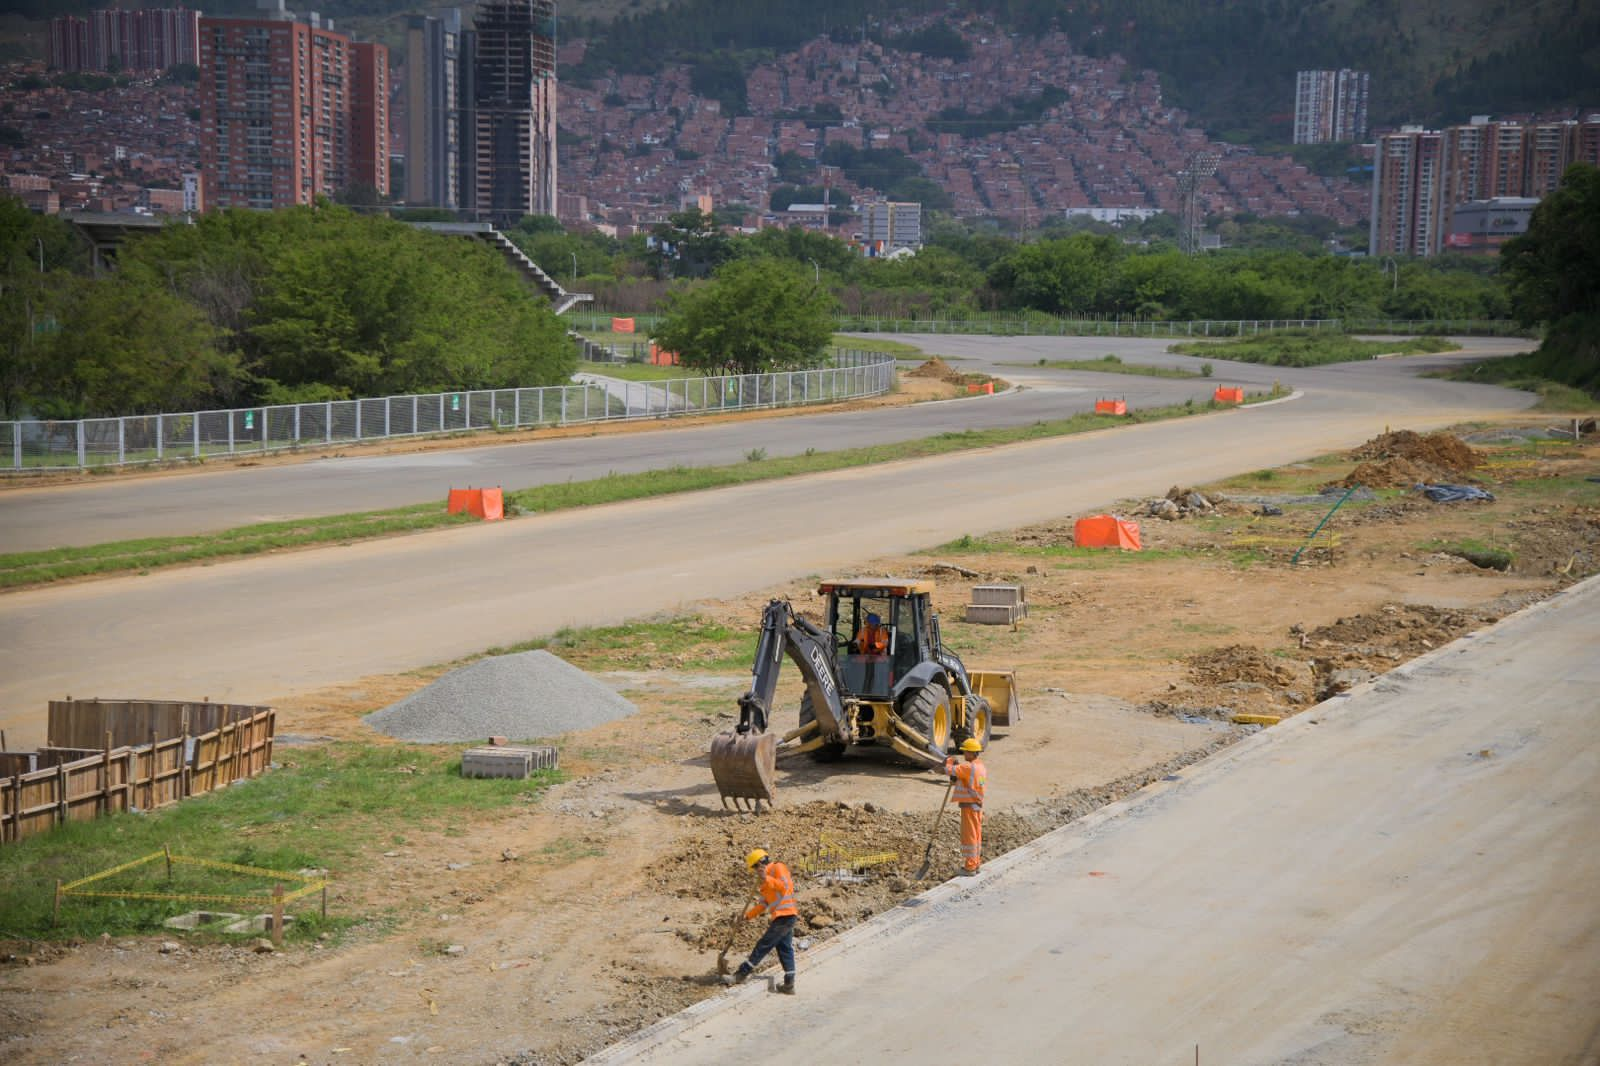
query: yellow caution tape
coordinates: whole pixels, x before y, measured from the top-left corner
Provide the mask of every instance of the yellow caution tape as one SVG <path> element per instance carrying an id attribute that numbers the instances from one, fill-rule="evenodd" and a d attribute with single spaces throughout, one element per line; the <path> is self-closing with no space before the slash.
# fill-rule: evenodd
<path id="1" fill-rule="evenodd" d="M 102 879 L 164 857 L 165 852 L 154 852 L 154 853 L 95 874 L 77 880 L 62 886 L 62 893 L 72 889 L 78 886 Z"/>
<path id="2" fill-rule="evenodd" d="M 62 885 L 58 891 L 61 896 L 182 901 L 271 906 L 280 900 L 285 904 L 326 888 L 328 882 L 325 877 L 170 854 L 165 851 L 158 851 Z M 172 863 L 199 866 L 243 874 L 302 883 L 301 887 L 277 897 L 269 894 L 265 896 L 204 893 L 159 893 L 155 892 L 83 890 L 83 886 L 164 858 Z"/>

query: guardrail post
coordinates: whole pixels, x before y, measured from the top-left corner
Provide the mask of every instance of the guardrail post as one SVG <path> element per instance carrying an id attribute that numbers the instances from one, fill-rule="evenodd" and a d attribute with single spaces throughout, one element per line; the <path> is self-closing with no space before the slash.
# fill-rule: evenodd
<path id="1" fill-rule="evenodd" d="M 156 416 L 156 431 L 155 435 L 156 447 L 156 458 L 159 462 L 163 457 L 164 447 L 164 415 L 159 412 Z"/>
<path id="2" fill-rule="evenodd" d="M 126 462 L 126 447 L 125 418 L 119 417 L 117 421 L 118 429 L 118 464 L 121 465 Z"/>
<path id="3" fill-rule="evenodd" d="M 325 442 L 330 444 L 332 440 L 333 420 L 333 404 L 331 400 L 326 402 L 325 407 Z"/>
<path id="4" fill-rule="evenodd" d="M 77 428 L 77 464 L 80 469 L 86 467 L 86 445 L 85 426 L 83 420 L 78 420 L 76 424 Z"/>
<path id="5" fill-rule="evenodd" d="M 358 441 L 362 438 L 361 415 L 362 417 L 362 403 L 359 399 L 354 402 L 355 417 L 354 434 L 354 439 Z"/>
<path id="6" fill-rule="evenodd" d="M 226 415 L 228 426 L 228 451 L 230 455 L 234 453 L 235 449 L 234 419 L 235 411 L 229 410 Z"/>

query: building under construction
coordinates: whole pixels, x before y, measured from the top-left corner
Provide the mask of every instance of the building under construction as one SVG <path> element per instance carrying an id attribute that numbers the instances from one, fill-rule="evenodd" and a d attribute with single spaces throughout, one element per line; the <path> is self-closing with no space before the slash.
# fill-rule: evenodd
<path id="1" fill-rule="evenodd" d="M 554 0 L 486 0 L 477 7 L 473 30 L 462 35 L 461 211 L 468 218 L 510 226 L 526 214 L 556 214 L 556 12 Z"/>

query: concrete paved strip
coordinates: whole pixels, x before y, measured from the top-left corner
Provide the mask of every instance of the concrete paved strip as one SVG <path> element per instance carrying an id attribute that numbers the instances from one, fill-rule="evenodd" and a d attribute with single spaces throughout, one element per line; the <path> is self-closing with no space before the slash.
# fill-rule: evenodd
<path id="1" fill-rule="evenodd" d="M 1423 429 L 1460 420 L 1474 409 L 1445 406 L 1449 388 L 1416 401 L 1307 417 L 1304 403 L 1226 413 L 739 487 L 537 516 L 428 534 L 6 594 L 0 605 L 0 725 L 17 744 L 42 742 L 46 701 L 67 695 L 129 698 L 213 698 L 256 704 L 372 674 L 403 671 L 546 635 L 564 626 L 608 624 L 858 563 L 866 555 L 916 551 L 954 539 L 1105 507 L 1116 500 L 1277 464 L 1361 442 L 1391 424 Z"/>
<path id="2" fill-rule="evenodd" d="M 1416 1063 L 1594 1063 L 1600 1053 L 1600 895 L 1600 851 L 1593 847 L 1599 777 L 1600 579 L 1595 579 L 1289 720 L 1126 800 L 989 864 L 981 878 L 950 883 L 800 959 L 798 998 L 778 997 L 748 985 L 675 1016 L 587 1060 L 654 1064 L 754 1061 L 775 1054 L 787 1062 L 874 1063 L 931 1062 L 967 1045 L 985 1062 L 1277 1064 Z"/>

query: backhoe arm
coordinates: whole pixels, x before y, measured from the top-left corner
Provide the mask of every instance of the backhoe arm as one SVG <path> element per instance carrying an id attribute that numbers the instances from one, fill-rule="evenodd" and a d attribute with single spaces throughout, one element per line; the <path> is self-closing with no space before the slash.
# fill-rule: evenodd
<path id="1" fill-rule="evenodd" d="M 806 685 L 821 733 L 831 738 L 838 737 L 847 718 L 841 701 L 831 633 L 795 613 L 788 601 L 773 599 L 764 611 L 749 691 L 739 699 L 740 719 L 736 732 L 742 735 L 767 732 L 782 659 L 785 654 L 796 664 Z"/>

